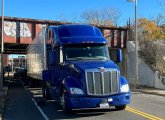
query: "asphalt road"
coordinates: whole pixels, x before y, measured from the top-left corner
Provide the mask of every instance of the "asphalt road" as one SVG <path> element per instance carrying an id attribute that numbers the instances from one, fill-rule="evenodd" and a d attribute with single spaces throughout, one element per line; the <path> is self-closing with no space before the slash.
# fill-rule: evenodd
<path id="1" fill-rule="evenodd" d="M 36 102 L 41 100 L 42 98 L 41 92 L 41 88 L 30 88 L 27 86 L 24 88 L 19 80 L 15 80 L 10 83 L 8 94 L 8 100 L 5 108 L 4 115 L 4 120 L 45 120 L 43 119 L 50 120 L 74 120 L 72 119 L 81 120 L 102 120 L 100 119 L 107 120 L 149 120 L 147 119 L 154 120 L 161 120 L 165 119 L 165 97 L 158 96 L 154 95 L 150 95 L 141 93 L 132 93 L 132 101 L 125 110 L 120 111 L 116 111 L 115 108 L 106 109 L 102 110 L 101 109 L 83 110 L 76 110 L 74 114 L 68 115 L 64 114 L 59 105 L 57 105 L 55 101 L 48 101 L 46 105 L 40 106 L 36 106 Z"/>

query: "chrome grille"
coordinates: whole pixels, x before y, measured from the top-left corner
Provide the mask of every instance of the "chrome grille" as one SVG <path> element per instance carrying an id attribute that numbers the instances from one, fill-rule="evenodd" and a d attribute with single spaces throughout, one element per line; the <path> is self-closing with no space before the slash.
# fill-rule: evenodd
<path id="1" fill-rule="evenodd" d="M 103 72 L 101 72 L 97 69 L 90 69 L 86 70 L 86 77 L 87 91 L 89 95 L 107 95 L 117 93 L 119 88 L 119 71 L 118 73 L 117 69 L 105 69 L 105 71 Z"/>

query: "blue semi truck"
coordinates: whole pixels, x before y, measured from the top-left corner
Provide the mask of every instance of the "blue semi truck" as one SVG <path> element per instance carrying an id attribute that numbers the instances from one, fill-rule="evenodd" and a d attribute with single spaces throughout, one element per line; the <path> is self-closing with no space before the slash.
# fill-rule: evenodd
<path id="1" fill-rule="evenodd" d="M 119 48 L 116 53 L 116 61 L 112 61 L 109 53 L 108 46 L 108 42 L 103 36 L 101 32 L 97 27 L 88 25 L 69 25 L 49 26 L 44 28 L 33 41 L 33 44 L 29 45 L 27 49 L 27 75 L 32 78 L 36 80 L 41 80 L 43 84 L 42 89 L 43 96 L 46 100 L 53 99 L 59 102 L 62 107 L 64 112 L 69 112 L 73 109 L 90 108 L 108 108 L 113 105 L 117 110 L 121 110 L 125 109 L 126 105 L 130 103 L 130 95 L 129 86 L 127 81 L 124 77 L 120 75 L 120 70 L 115 63 L 122 62 L 122 54 Z"/>

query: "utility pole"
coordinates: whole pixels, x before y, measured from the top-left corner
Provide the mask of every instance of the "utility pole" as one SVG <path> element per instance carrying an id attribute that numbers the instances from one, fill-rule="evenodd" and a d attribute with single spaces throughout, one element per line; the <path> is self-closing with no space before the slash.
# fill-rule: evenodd
<path id="1" fill-rule="evenodd" d="M 135 87 L 138 88 L 139 86 L 139 80 L 138 67 L 138 46 L 137 33 L 137 4 L 138 0 L 126 0 L 129 2 L 134 2 L 135 4 L 135 14 L 134 12 L 135 16 Z"/>
<path id="2" fill-rule="evenodd" d="M 14 64 L 13 55 L 12 53 L 12 73 L 14 73 L 14 68 L 13 70 L 14 66 L 13 68 Z"/>
<path id="3" fill-rule="evenodd" d="M 140 87 L 139 86 L 139 80 L 138 67 L 138 46 L 137 33 L 137 0 L 135 0 L 135 49 L 136 63 L 135 67 L 136 71 L 135 69 L 136 74 L 135 74 L 136 88 Z"/>
<path id="4" fill-rule="evenodd" d="M 2 19 L 1 22 L 2 22 L 1 26 L 2 24 L 1 29 L 1 73 L 0 86 L 0 90 L 3 89 L 3 85 L 4 75 L 3 64 L 3 60 L 4 46 L 4 0 L 2 0 L 2 11 L 1 9 L 2 13 Z"/>

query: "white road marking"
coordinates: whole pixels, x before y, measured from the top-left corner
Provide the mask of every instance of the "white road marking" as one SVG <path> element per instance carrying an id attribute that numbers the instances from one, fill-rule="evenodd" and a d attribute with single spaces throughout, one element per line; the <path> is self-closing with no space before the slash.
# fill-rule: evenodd
<path id="1" fill-rule="evenodd" d="M 34 98 L 31 98 L 31 99 L 34 103 L 37 108 L 40 112 L 44 118 L 45 120 L 49 120 L 49 119 L 45 113 L 43 111 L 40 106 L 37 105 L 37 103 Z M 24 86 L 22 81 L 20 80 L 21 83 L 26 91 L 30 97 L 31 97 L 31 96 L 26 87 Z"/>
<path id="2" fill-rule="evenodd" d="M 32 100 L 42 115 L 45 119 L 45 120 L 49 120 L 49 119 L 46 114 L 45 114 L 41 108 L 42 107 L 39 107 L 34 99 L 32 97 Z"/>

